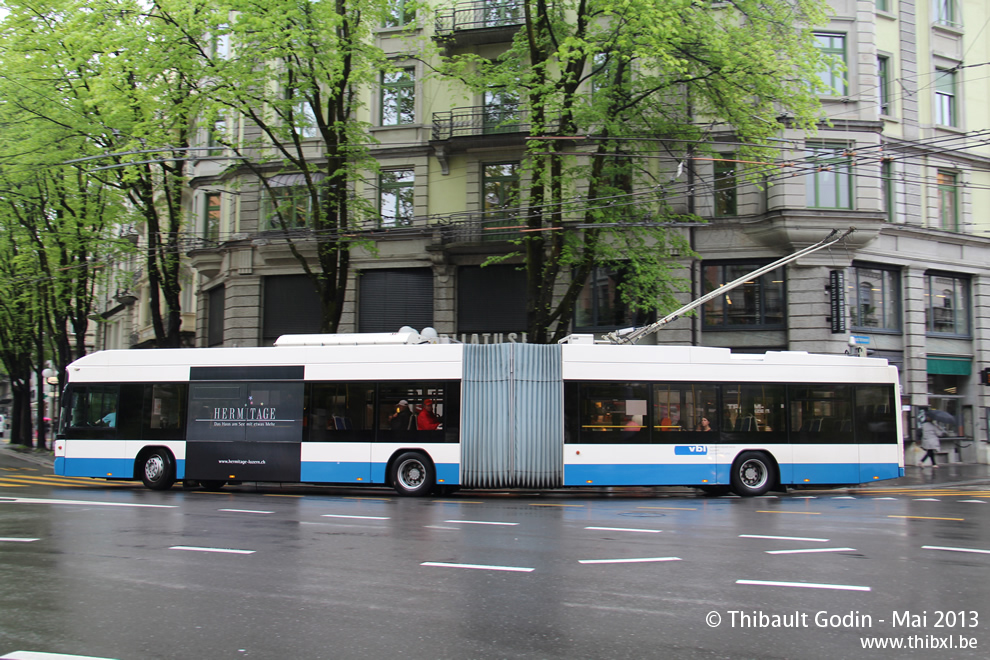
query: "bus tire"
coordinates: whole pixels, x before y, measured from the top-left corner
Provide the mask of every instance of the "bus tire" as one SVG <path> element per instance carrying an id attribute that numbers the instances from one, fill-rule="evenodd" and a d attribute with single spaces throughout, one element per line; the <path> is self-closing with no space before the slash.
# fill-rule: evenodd
<path id="1" fill-rule="evenodd" d="M 220 491 L 225 486 L 227 482 L 222 480 L 206 480 L 204 481 L 200 481 L 199 483 L 202 489 L 209 491 Z"/>
<path id="2" fill-rule="evenodd" d="M 412 497 L 425 496 L 432 492 L 436 485 L 436 479 L 435 470 L 432 463 L 426 456 L 419 452 L 408 451 L 401 454 L 395 459 L 392 465 L 391 482 L 393 487 L 399 495 Z"/>
<path id="3" fill-rule="evenodd" d="M 171 453 L 165 449 L 156 449 L 146 454 L 141 464 L 140 472 L 143 483 L 148 488 L 154 490 L 166 490 L 172 487 L 175 481 L 175 464 Z"/>
<path id="4" fill-rule="evenodd" d="M 738 496 L 745 497 L 758 496 L 767 493 L 774 485 L 776 481 L 776 469 L 772 460 L 764 452 L 748 451 L 739 455 L 733 464 L 730 477 L 732 489 Z"/>

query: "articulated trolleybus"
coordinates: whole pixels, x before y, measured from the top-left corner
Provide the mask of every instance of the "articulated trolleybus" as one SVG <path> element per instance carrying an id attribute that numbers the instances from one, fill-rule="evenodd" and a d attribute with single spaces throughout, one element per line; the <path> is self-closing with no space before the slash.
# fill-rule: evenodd
<path id="1" fill-rule="evenodd" d="M 141 481 L 151 489 L 168 489 L 179 479 L 215 489 L 234 481 L 388 485 L 410 497 L 465 488 L 536 488 L 679 485 L 749 496 L 792 485 L 854 484 L 902 476 L 903 468 L 897 371 L 883 359 L 787 352 L 748 355 L 708 347 L 596 344 L 591 336 L 574 335 L 558 345 L 469 345 L 426 340 L 415 331 L 388 334 L 284 336 L 273 347 L 106 351 L 86 356 L 70 365 L 55 464 L 56 474 Z"/>

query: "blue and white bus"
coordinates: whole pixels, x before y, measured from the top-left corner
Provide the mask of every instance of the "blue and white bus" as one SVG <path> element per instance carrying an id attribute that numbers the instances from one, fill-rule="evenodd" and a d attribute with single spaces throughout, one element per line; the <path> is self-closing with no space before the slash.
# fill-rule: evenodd
<path id="1" fill-rule="evenodd" d="M 275 347 L 108 351 L 85 356 L 70 365 L 60 430 L 56 442 L 56 474 L 142 481 L 151 489 L 168 489 L 179 479 L 216 489 L 232 481 L 386 485 L 411 496 L 468 488 L 536 488 L 679 485 L 749 496 L 793 485 L 858 484 L 904 475 L 898 372 L 883 359 L 787 352 L 736 355 L 724 348 L 595 344 L 591 336 L 573 336 L 559 345 L 424 343 L 416 332 L 374 335 L 306 335 L 282 337 Z"/>

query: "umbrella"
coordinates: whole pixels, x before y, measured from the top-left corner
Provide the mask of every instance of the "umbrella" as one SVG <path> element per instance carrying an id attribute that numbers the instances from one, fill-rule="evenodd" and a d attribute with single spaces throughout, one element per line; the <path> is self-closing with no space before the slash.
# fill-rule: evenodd
<path id="1" fill-rule="evenodd" d="M 932 419 L 934 421 L 950 425 L 956 425 L 957 421 L 955 416 L 945 411 L 939 410 L 932 410 L 928 410 L 928 414 Z"/>

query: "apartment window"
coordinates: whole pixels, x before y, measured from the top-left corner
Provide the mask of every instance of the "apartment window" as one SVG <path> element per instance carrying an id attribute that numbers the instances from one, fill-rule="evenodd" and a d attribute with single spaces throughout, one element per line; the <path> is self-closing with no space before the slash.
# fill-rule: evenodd
<path id="1" fill-rule="evenodd" d="M 516 162 L 482 164 L 482 209 L 484 213 L 481 240 L 504 240 L 519 236 L 518 231 L 511 229 L 498 229 L 516 224 L 515 213 L 519 205 L 520 189 L 520 164 Z"/>
<path id="2" fill-rule="evenodd" d="M 845 34 L 815 33 L 817 46 L 825 57 L 826 63 L 823 69 L 819 72 L 819 78 L 831 91 L 831 95 L 842 96 L 847 95 L 847 86 L 845 74 L 846 66 L 846 57 Z"/>
<path id="3" fill-rule="evenodd" d="M 483 7 L 483 27 L 499 27 L 503 26 L 516 25 L 521 22 L 520 15 L 520 11 L 521 3 L 517 0 L 486 0 L 482 3 Z"/>
<path id="4" fill-rule="evenodd" d="M 939 227 L 944 230 L 956 232 L 959 230 L 958 223 L 958 197 L 957 174 L 939 170 L 937 176 Z"/>
<path id="5" fill-rule="evenodd" d="M 210 149 L 206 152 L 208 156 L 222 156 L 224 151 L 223 141 L 226 133 L 226 121 L 222 119 L 214 121 L 208 132 L 207 141 L 207 145 Z"/>
<path id="6" fill-rule="evenodd" d="M 519 99 L 516 94 L 501 90 L 490 90 L 485 92 L 484 101 L 483 132 L 487 134 L 500 133 L 514 133 L 520 131 L 519 120 L 520 122 Z"/>
<path id="7" fill-rule="evenodd" d="M 881 161 L 881 184 L 882 200 L 887 222 L 894 222 L 896 218 L 894 191 L 893 170 L 893 164 L 891 160 L 885 159 Z"/>
<path id="8" fill-rule="evenodd" d="M 379 181 L 379 208 L 381 225 L 387 227 L 411 225 L 414 215 L 414 182 L 415 178 L 413 169 L 382 170 Z"/>
<path id="9" fill-rule="evenodd" d="M 221 214 L 221 194 L 216 192 L 206 194 L 204 198 L 203 221 L 203 229 L 202 238 L 211 241 L 219 241 Z"/>
<path id="10" fill-rule="evenodd" d="M 310 139 L 318 136 L 318 127 L 315 113 L 312 108 L 308 100 L 303 99 L 295 104 L 292 109 L 294 127 L 298 135 L 304 139 Z"/>
<path id="11" fill-rule="evenodd" d="M 889 58 L 885 56 L 878 56 L 877 61 L 877 87 L 879 111 L 881 115 L 891 115 L 890 81 L 890 72 L 889 68 L 890 62 Z"/>
<path id="12" fill-rule="evenodd" d="M 934 18 L 936 24 L 954 27 L 961 25 L 958 14 L 958 9 L 956 5 L 956 0 L 933 0 L 934 4 Z"/>
<path id="13" fill-rule="evenodd" d="M 954 69 L 937 69 L 935 83 L 935 124 L 946 126 L 957 127 L 956 80 L 956 74 Z"/>
<path id="14" fill-rule="evenodd" d="M 415 4 L 409 0 L 389 0 L 388 5 L 388 13 L 383 23 L 383 28 L 403 27 L 414 24 L 416 15 L 415 8 Z"/>
<path id="15" fill-rule="evenodd" d="M 854 265 L 848 272 L 846 283 L 847 291 L 846 298 L 849 309 L 851 326 L 856 329 L 871 331 L 880 331 L 899 332 L 901 328 L 900 317 L 900 271 L 863 265 Z"/>
<path id="16" fill-rule="evenodd" d="M 807 147 L 807 168 L 809 172 L 806 178 L 806 199 L 808 207 L 814 208 L 852 209 L 852 181 L 850 160 L 846 153 L 846 147 L 839 145 L 822 145 Z"/>
<path id="17" fill-rule="evenodd" d="M 714 161 L 715 216 L 720 217 L 737 215 L 737 193 L 736 162 L 734 162 L 733 154 L 724 154 Z"/>
<path id="18" fill-rule="evenodd" d="M 266 212 L 270 229 L 291 229 L 308 227 L 312 221 L 313 207 L 313 199 L 308 186 L 294 185 L 293 186 L 273 187 L 267 199 Z"/>
<path id="19" fill-rule="evenodd" d="M 575 304 L 574 328 L 576 332 L 588 332 L 612 330 L 618 328 L 646 325 L 652 317 L 651 313 L 632 309 L 622 298 L 621 290 L 625 280 L 625 274 L 622 268 L 596 267 L 588 276 Z"/>
<path id="20" fill-rule="evenodd" d="M 703 330 L 713 330 L 768 328 L 783 328 L 785 324 L 785 292 L 784 271 L 781 267 L 746 282 L 725 294 L 712 299 L 703 306 Z M 704 292 L 708 293 L 740 278 L 764 264 L 745 262 L 724 264 L 704 264 L 702 269 Z"/>
<path id="21" fill-rule="evenodd" d="M 875 5 L 875 9 L 878 11 L 889 11 L 892 0 L 876 0 Z"/>
<path id="22" fill-rule="evenodd" d="M 382 73 L 381 94 L 381 125 L 401 125 L 415 123 L 415 71 L 411 67 L 395 71 Z"/>
<path id="23" fill-rule="evenodd" d="M 947 274 L 934 273 L 926 275 L 926 286 L 925 295 L 927 332 L 932 333 L 968 336 L 970 332 L 969 310 L 970 282 L 968 278 L 957 277 Z"/>
<path id="24" fill-rule="evenodd" d="M 223 284 L 212 289 L 207 292 L 208 303 L 207 316 L 207 334 L 208 346 L 218 346 L 223 344 L 224 338 L 225 298 L 225 288 Z"/>

